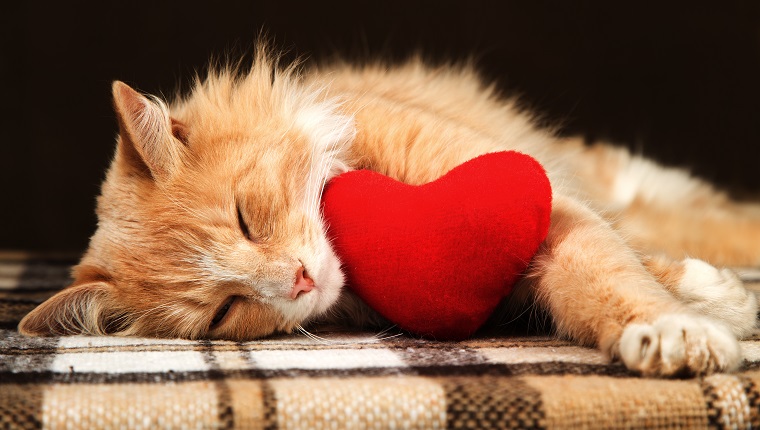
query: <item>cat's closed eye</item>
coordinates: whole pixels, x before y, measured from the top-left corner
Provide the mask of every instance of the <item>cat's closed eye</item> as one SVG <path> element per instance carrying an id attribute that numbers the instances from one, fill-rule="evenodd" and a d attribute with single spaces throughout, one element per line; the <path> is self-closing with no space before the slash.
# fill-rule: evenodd
<path id="1" fill-rule="evenodd" d="M 239 227 L 244 236 L 247 240 L 252 240 L 251 236 L 250 231 L 247 224 L 246 223 L 241 211 L 240 206 L 238 206 L 237 209 L 237 218 Z"/>
<path id="2" fill-rule="evenodd" d="M 218 327 L 227 315 L 230 309 L 238 297 L 233 296 L 228 298 L 222 306 L 217 312 L 211 322 L 209 328 L 212 329 Z"/>

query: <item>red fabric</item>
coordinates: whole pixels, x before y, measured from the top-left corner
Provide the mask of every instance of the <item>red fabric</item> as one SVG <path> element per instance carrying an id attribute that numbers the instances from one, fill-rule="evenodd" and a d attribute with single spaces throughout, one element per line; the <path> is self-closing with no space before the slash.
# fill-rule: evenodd
<path id="1" fill-rule="evenodd" d="M 330 237 L 343 264 L 349 287 L 374 309 L 403 329 L 433 338 L 458 340 L 470 336 L 483 324 L 500 300 L 508 294 L 547 234 L 550 220 L 551 202 L 550 184 L 540 164 L 531 157 L 515 152 L 500 152 L 481 156 L 458 166 L 436 181 L 419 186 L 407 185 L 375 172 L 363 170 L 346 173 L 330 181 L 323 198 L 323 209 Z"/>

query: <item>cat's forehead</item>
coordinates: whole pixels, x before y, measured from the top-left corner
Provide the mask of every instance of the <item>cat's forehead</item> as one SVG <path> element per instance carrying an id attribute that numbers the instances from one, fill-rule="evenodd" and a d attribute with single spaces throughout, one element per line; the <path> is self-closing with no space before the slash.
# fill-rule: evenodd
<path id="1" fill-rule="evenodd" d="M 254 67 L 248 75 L 236 77 L 227 73 L 211 73 L 204 82 L 199 82 L 186 97 L 172 104 L 171 109 L 173 115 L 190 126 L 192 136 L 196 137 L 198 145 L 212 146 L 229 142 L 244 142 L 258 144 L 265 148 L 273 145 L 296 146 L 301 142 L 309 144 L 302 148 L 292 148 L 320 153 L 342 146 L 355 135 L 353 119 L 350 112 L 346 112 L 339 95 L 331 94 L 328 89 L 304 84 L 290 72 L 279 74 L 265 69 L 265 64 L 260 67 Z"/>

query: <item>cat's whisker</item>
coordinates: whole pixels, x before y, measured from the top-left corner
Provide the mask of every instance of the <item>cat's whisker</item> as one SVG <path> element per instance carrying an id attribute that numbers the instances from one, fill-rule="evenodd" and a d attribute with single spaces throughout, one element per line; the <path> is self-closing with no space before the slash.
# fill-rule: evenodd
<path id="1" fill-rule="evenodd" d="M 398 325 L 394 324 L 384 328 L 384 329 L 379 332 L 374 335 L 376 336 L 381 336 L 388 332 L 397 327 L 397 326 Z"/>
<path id="2" fill-rule="evenodd" d="M 306 334 L 313 339 L 316 339 L 325 342 L 330 342 L 329 340 L 323 337 L 317 335 L 307 330 L 302 326 L 299 323 L 299 326 L 301 330 L 304 334 Z"/>
<path id="3" fill-rule="evenodd" d="M 524 315 L 529 312 L 533 313 L 534 311 L 535 304 L 531 303 L 530 305 L 525 307 L 522 311 L 510 320 L 497 323 L 497 327 L 502 327 L 507 326 L 515 322 L 521 318 Z M 529 313 L 529 322 L 531 317 Z"/>
<path id="4" fill-rule="evenodd" d="M 392 339 L 403 336 L 403 333 L 397 333 L 392 335 L 381 337 L 379 336 L 375 336 L 378 341 L 385 341 L 391 339 Z"/>
<path id="5" fill-rule="evenodd" d="M 319 343 L 319 340 L 312 335 L 312 334 L 307 331 L 306 331 L 301 327 L 296 327 L 298 331 L 299 332 L 307 337 L 312 340 L 318 341 Z"/>
<path id="6" fill-rule="evenodd" d="M 535 320 L 536 327 L 540 333 L 546 333 L 548 330 L 547 324 L 549 324 L 549 322 L 545 315 L 541 314 L 541 310 L 536 303 L 532 303 L 530 307 L 531 313 L 529 319 L 529 328 L 530 326 L 530 321 Z"/>
<path id="7" fill-rule="evenodd" d="M 298 324 L 294 327 L 300 332 L 311 339 L 320 343 L 326 344 L 330 344 L 335 342 L 328 339 L 327 339 L 310 332 L 304 328 L 301 324 Z"/>
<path id="8" fill-rule="evenodd" d="M 383 341 L 403 336 L 403 333 L 401 332 L 389 335 L 385 335 L 398 326 L 395 324 L 386 327 L 379 332 L 373 335 L 378 341 Z"/>

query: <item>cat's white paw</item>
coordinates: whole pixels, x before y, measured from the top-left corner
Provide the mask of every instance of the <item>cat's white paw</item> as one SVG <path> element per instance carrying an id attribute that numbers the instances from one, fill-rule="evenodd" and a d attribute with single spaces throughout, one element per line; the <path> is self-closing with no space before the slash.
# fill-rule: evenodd
<path id="1" fill-rule="evenodd" d="M 627 367 L 648 376 L 700 375 L 723 371 L 733 371 L 740 365 L 742 358 L 741 348 L 734 335 L 723 325 L 705 318 L 690 315 L 677 314 L 661 316 L 652 324 L 630 324 L 624 329 L 619 345 L 620 357 Z"/>
<path id="2" fill-rule="evenodd" d="M 751 292 L 745 289 L 742 280 L 730 269 L 719 269 L 701 260 L 695 259 L 685 259 L 683 262 L 684 272 L 674 294 L 695 312 L 723 322 L 737 336 L 742 338 L 750 335 L 756 327 L 758 306 L 756 296 Z"/>

